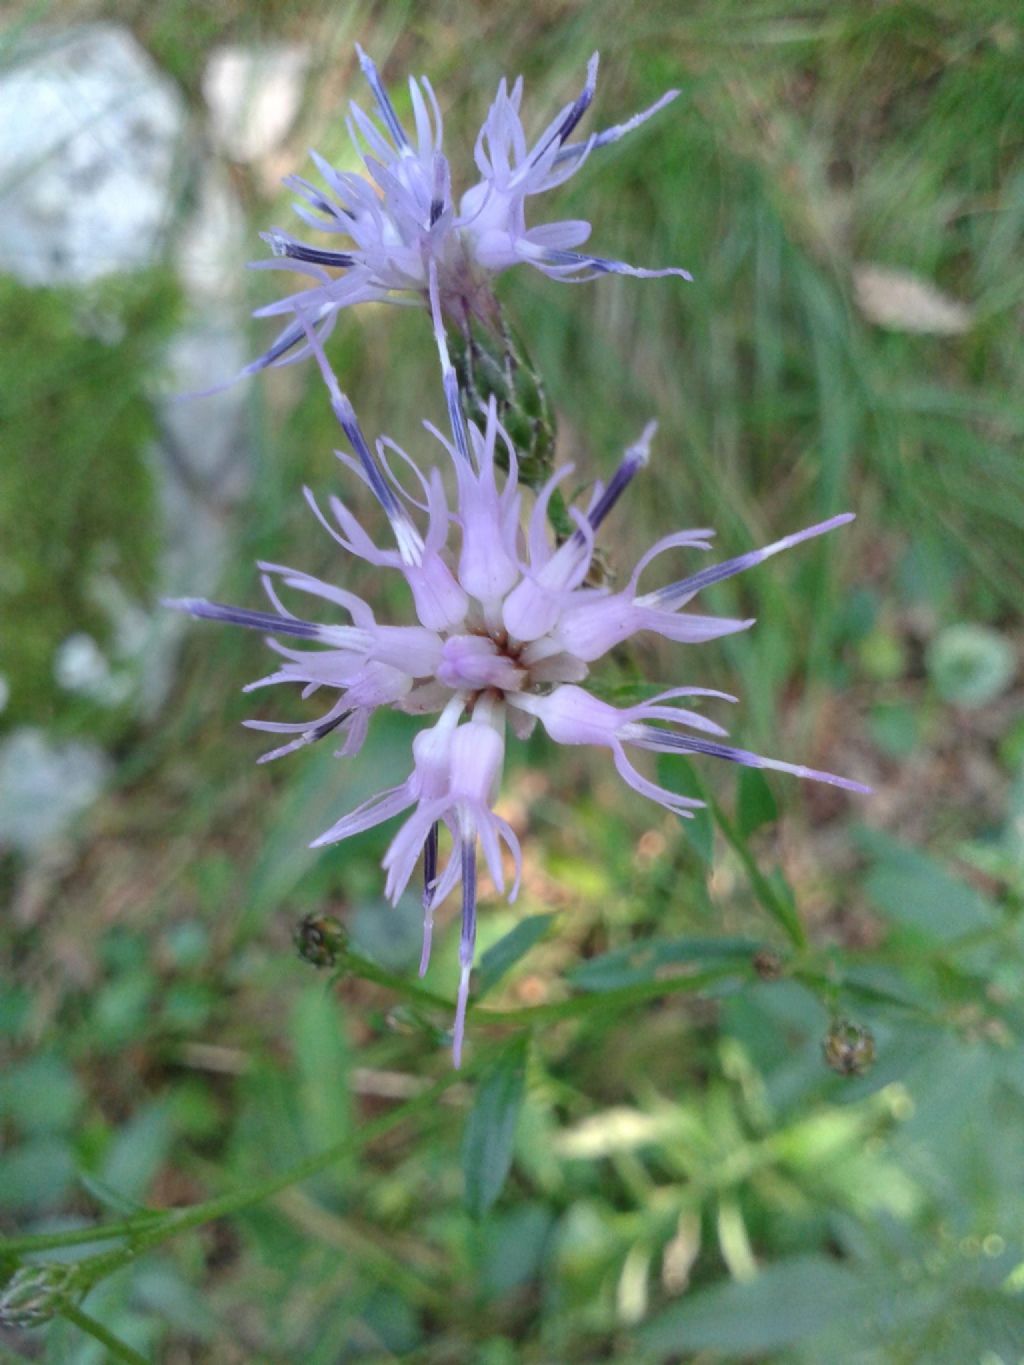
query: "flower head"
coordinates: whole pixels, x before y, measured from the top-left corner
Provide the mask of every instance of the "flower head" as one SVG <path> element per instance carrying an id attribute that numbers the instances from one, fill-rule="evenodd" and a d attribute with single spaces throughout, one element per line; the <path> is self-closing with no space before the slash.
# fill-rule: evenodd
<path id="1" fill-rule="evenodd" d="M 438 466 L 424 473 L 407 453 L 383 438 L 371 450 L 348 399 L 341 391 L 314 336 L 309 338 L 352 453 L 335 453 L 372 491 L 391 529 L 392 546 L 379 547 L 341 500 L 332 496 L 325 512 L 307 490 L 307 500 L 326 531 L 351 555 L 404 577 L 417 618 L 416 624 L 379 625 L 369 603 L 345 589 L 275 563 L 260 565 L 272 610 L 250 610 L 189 598 L 168 604 L 191 614 L 263 631 L 280 662 L 274 671 L 248 688 L 295 683 L 305 698 L 323 690 L 330 700 L 319 719 L 296 722 L 250 721 L 252 727 L 288 737 L 263 757 L 271 760 L 333 734 L 343 735 L 342 756 L 358 751 L 373 713 L 381 707 L 437 718 L 413 740 L 411 769 L 405 780 L 350 811 L 314 841 L 314 847 L 337 842 L 390 819 L 404 818 L 384 858 L 387 896 L 394 902 L 403 894 L 421 857 L 424 871 L 424 943 L 421 974 L 428 965 L 434 910 L 459 883 L 462 889 L 461 973 L 453 1051 L 460 1060 L 476 928 L 477 848 L 499 893 L 505 886 L 502 844 L 516 868 L 509 898 L 517 891 L 522 858 L 515 832 L 493 809 L 502 776 L 507 728 L 524 739 L 538 721 L 555 744 L 607 748 L 620 775 L 634 791 L 685 818 L 703 803 L 657 786 L 633 762 L 638 750 L 706 756 L 782 771 L 862 793 L 868 789 L 848 779 L 732 747 L 720 723 L 684 703 L 695 698 L 735 701 L 729 695 L 689 685 L 620 710 L 582 688 L 593 663 L 627 638 L 645 631 L 691 645 L 750 627 L 752 621 L 701 615 L 685 610 L 702 589 L 853 519 L 845 514 L 652 590 L 642 592 L 639 579 L 669 550 L 708 551 L 712 531 L 684 531 L 660 540 L 639 560 L 624 589 L 614 591 L 588 582 L 599 531 L 632 481 L 647 464 L 654 424 L 630 447 L 607 485 L 597 483 L 587 503 L 570 511 L 576 528 L 559 544 L 553 539 L 547 520 L 547 502 L 571 469 L 556 470 L 525 511 L 514 451 L 490 406 L 481 424 L 465 422 L 440 326 L 436 278 L 429 281 L 451 422 L 451 438 L 428 426 L 438 455 L 454 472 L 455 501 L 451 504 Z M 311 606 L 299 616 L 281 598 L 282 589 L 306 596 Z M 439 864 L 439 830 L 450 834 L 450 854 L 443 870 Z M 399 459 L 416 484 L 411 494 L 392 466 Z"/>
<path id="2" fill-rule="evenodd" d="M 305 224 L 335 239 L 336 246 L 315 246 L 279 229 L 263 234 L 276 259 L 254 263 L 257 267 L 286 268 L 309 276 L 313 286 L 258 310 L 257 316 L 290 316 L 290 321 L 265 353 L 246 368 L 247 373 L 309 355 L 306 327 L 312 323 L 323 341 L 344 308 L 368 301 L 427 302 L 431 270 L 436 272 L 443 313 L 464 326 L 472 319 L 493 323 L 492 276 L 517 264 L 528 264 L 555 279 L 582 282 L 610 272 L 637 276 L 690 275 L 683 269 L 646 270 L 577 250 L 590 236 L 591 224 L 577 219 L 527 226 L 527 201 L 572 177 L 594 149 L 616 142 L 674 99 L 678 91 L 669 91 L 648 108 L 623 123 L 576 141 L 570 140 L 594 97 L 599 57 L 591 57 L 583 90 L 530 143 L 520 116 L 523 88 L 521 77 L 510 87 L 503 79 L 476 141 L 475 159 L 480 178 L 455 201 L 449 162 L 442 150 L 443 117 L 428 78 L 408 79 L 415 131 L 409 134 L 400 120 L 372 60 L 358 47 L 359 62 L 377 105 L 376 120 L 352 101 L 346 124 L 363 162 L 367 177 L 336 169 L 315 153 L 311 153 L 325 190 L 296 175 L 284 182 L 300 196 L 294 208 Z"/>

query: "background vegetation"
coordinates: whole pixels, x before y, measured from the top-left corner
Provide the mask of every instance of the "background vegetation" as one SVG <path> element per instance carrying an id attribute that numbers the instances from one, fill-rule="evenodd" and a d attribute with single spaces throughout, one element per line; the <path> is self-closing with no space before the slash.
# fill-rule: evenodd
<path id="1" fill-rule="evenodd" d="M 532 744 L 511 761 L 502 808 L 524 838 L 527 877 L 519 904 L 485 909 L 469 1065 L 456 1079 L 445 1042 L 457 963 L 450 927 L 417 996 L 418 908 L 384 906 L 378 865 L 388 830 L 313 855 L 307 841 L 401 766 L 409 725 L 379 720 L 365 755 L 348 766 L 317 750 L 259 769 L 239 687 L 265 670 L 259 638 L 191 628 L 167 701 L 152 718 L 60 693 L 48 661 L 69 632 L 102 627 L 82 589 L 82 568 L 110 543 L 152 601 L 161 535 L 145 447 L 175 292 L 164 273 L 100 287 L 130 318 L 121 341 L 89 340 L 68 324 L 81 296 L 3 283 L 5 458 L 0 470 L 8 724 L 34 723 L 64 737 L 101 736 L 117 764 L 107 796 L 35 859 L 0 853 L 4 949 L 13 968 L 1 1001 L 2 1224 L 47 1263 L 119 1244 L 53 1245 L 77 1228 L 202 1203 L 334 1148 L 316 1176 L 141 1253 L 91 1290 L 82 1308 L 127 1347 L 105 1346 L 66 1318 L 0 1336 L 2 1358 L 86 1365 L 112 1358 L 209 1362 L 732 1361 L 1013 1365 L 1024 1356 L 1024 904 L 1024 756 L 1019 617 L 1023 523 L 1024 23 L 1011 3 L 690 0 L 684 4 L 194 4 L 166 3 L 39 7 L 16 17 L 3 52 L 13 62 L 25 23 L 104 17 L 127 23 L 199 111 L 201 73 L 213 42 L 310 42 L 316 64 L 281 171 L 303 168 L 306 145 L 343 155 L 342 101 L 362 92 L 352 48 L 360 40 L 401 91 L 403 73 L 428 71 L 442 99 L 456 169 L 501 74 L 522 72 L 537 125 L 576 89 L 590 51 L 603 54 L 595 126 L 616 122 L 676 84 L 682 99 L 559 191 L 556 216 L 592 218 L 597 249 L 635 262 L 690 266 L 695 284 L 606 279 L 577 290 L 510 273 L 500 287 L 554 398 L 564 456 L 603 475 L 652 413 L 662 424 L 651 468 L 611 548 L 616 564 L 680 525 L 715 525 L 724 556 L 849 508 L 859 521 L 708 595 L 715 609 L 759 618 L 752 633 L 685 652 L 647 644 L 611 669 L 612 680 L 689 681 L 739 692 L 736 741 L 873 782 L 874 799 L 668 760 L 663 781 L 700 784 L 715 814 L 688 827 L 631 796 L 602 759 Z M 246 389 L 254 482 L 227 518 L 233 543 L 217 595 L 255 603 L 257 557 L 337 576 L 380 603 L 378 585 L 314 531 L 298 489 L 337 487 L 332 418 L 309 368 L 271 375 Z M 365 310 L 339 327 L 331 353 L 368 426 L 416 448 L 419 415 L 441 418 L 429 339 L 421 314 Z M 292 947 L 295 926 L 311 912 L 343 920 L 355 954 L 318 973 Z M 232 171 L 254 230 L 288 222 L 284 205 L 254 173 Z M 918 330 L 922 280 L 970 310 L 950 335 Z M 868 266 L 900 272 L 911 300 L 872 303 Z M 278 286 L 250 278 L 255 303 Z"/>

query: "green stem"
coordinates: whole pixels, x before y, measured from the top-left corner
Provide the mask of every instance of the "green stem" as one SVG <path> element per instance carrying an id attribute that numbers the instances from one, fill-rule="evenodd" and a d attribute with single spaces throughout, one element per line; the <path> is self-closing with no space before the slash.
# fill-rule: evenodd
<path id="1" fill-rule="evenodd" d="M 144 1357 L 111 1333 L 104 1325 L 76 1306 L 65 1303 L 60 1310 L 62 1316 L 81 1330 L 103 1344 L 112 1357 L 129 1365 L 150 1365 Z"/>
<path id="2" fill-rule="evenodd" d="M 727 965 L 689 974 L 638 983 L 605 991 L 596 991 L 563 1001 L 515 1010 L 476 1009 L 471 1016 L 482 1023 L 548 1023 L 593 1013 L 605 1014 L 673 994 L 694 992 L 725 978 L 743 973 L 742 965 L 732 961 Z"/>
<path id="3" fill-rule="evenodd" d="M 381 1283 L 391 1285 L 405 1298 L 419 1306 L 443 1313 L 449 1302 L 447 1295 L 424 1279 L 418 1271 L 375 1241 L 367 1232 L 330 1212 L 298 1190 L 290 1189 L 281 1192 L 274 1198 L 274 1206 L 288 1218 L 299 1230 L 333 1248 L 345 1252 L 376 1276 Z"/>
<path id="4" fill-rule="evenodd" d="M 128 1254 L 133 1255 L 150 1248 L 179 1233 L 248 1209 L 294 1184 L 302 1182 L 391 1130 L 412 1114 L 431 1107 L 444 1092 L 465 1076 L 466 1072 L 451 1072 L 404 1104 L 363 1125 L 358 1134 L 348 1136 L 319 1153 L 253 1185 L 186 1208 L 147 1215 L 141 1226 L 138 1216 L 102 1226 L 62 1233 L 32 1235 L 0 1241 L 0 1256 L 15 1256 L 121 1237 L 129 1239 Z"/>
<path id="5" fill-rule="evenodd" d="M 499 1010 L 470 1005 L 470 1017 L 482 1024 L 519 1024 L 530 1026 L 589 1014 L 600 1008 L 607 1010 L 626 1007 L 665 995 L 694 990 L 736 972 L 737 964 L 731 962 L 728 966 L 690 975 L 658 979 L 604 991 L 575 996 L 568 1000 L 510 1010 Z M 346 954 L 345 961 L 353 972 L 363 978 L 389 988 L 411 1000 L 455 1013 L 455 1002 L 411 984 L 405 979 L 391 973 L 356 955 Z"/>
<path id="6" fill-rule="evenodd" d="M 757 898 L 768 913 L 780 926 L 795 947 L 805 949 L 809 942 L 804 926 L 791 905 L 777 892 L 758 867 L 745 842 L 737 832 L 716 799 L 703 784 L 701 794 L 722 834 L 741 862 Z"/>
<path id="7" fill-rule="evenodd" d="M 842 996 L 846 996 L 867 1004 L 901 1010 L 940 1028 L 948 1022 L 941 1011 L 902 997 L 880 988 L 847 980 L 841 974 L 834 976 L 811 967 L 795 967 L 790 973 L 791 978 L 805 987 L 833 1012 L 837 1010 Z"/>
<path id="8" fill-rule="evenodd" d="M 370 960 L 346 949 L 339 956 L 337 973 L 340 980 L 347 975 L 354 975 L 391 989 L 411 1002 L 438 1008 L 454 1013 L 456 1006 L 455 1002 L 417 985 L 406 978 L 386 970 Z"/>
<path id="9" fill-rule="evenodd" d="M 452 1071 L 411 1100 L 363 1126 L 358 1135 L 349 1136 L 321 1152 L 261 1182 L 181 1210 L 149 1212 L 106 1225 L 59 1233 L 24 1236 L 0 1242 L 0 1256 L 15 1256 L 112 1239 L 126 1238 L 125 1258 L 148 1249 L 181 1232 L 245 1210 L 314 1175 L 391 1130 L 412 1114 L 431 1108 L 445 1091 L 480 1067 L 488 1052 L 482 1048 L 469 1066 L 461 1072 Z M 738 974 L 739 965 L 735 962 L 705 971 L 639 983 L 538 1006 L 514 1010 L 475 1009 L 471 1013 L 480 1023 L 532 1026 L 598 1013 L 609 1013 L 669 995 L 696 992 L 713 983 Z M 412 990 L 432 1004 L 453 1010 L 454 1003 L 413 986 L 368 962 L 370 979 L 406 993 Z M 111 1270 L 119 1263 L 120 1252 L 111 1253 Z M 349 962 L 363 965 L 365 961 L 347 954 Z"/>
<path id="10" fill-rule="evenodd" d="M 86 1245 L 97 1242 L 135 1236 L 144 1230 L 164 1223 L 168 1216 L 167 1211 L 153 1210 L 115 1223 L 48 1234 L 40 1234 L 0 1240 L 0 1257 L 25 1253 Z"/>

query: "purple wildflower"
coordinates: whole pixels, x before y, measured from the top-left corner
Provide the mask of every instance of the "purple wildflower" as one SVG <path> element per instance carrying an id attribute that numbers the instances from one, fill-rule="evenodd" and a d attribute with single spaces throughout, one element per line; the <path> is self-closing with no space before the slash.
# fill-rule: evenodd
<path id="1" fill-rule="evenodd" d="M 431 271 L 436 272 L 443 312 L 465 326 L 472 317 L 492 324 L 494 307 L 489 277 L 525 262 L 556 280 L 585 281 L 609 273 L 638 276 L 691 275 L 679 268 L 648 270 L 578 251 L 592 230 L 586 221 L 568 220 L 527 227 L 526 200 L 564 183 L 581 167 L 591 151 L 619 140 L 677 97 L 673 89 L 633 118 L 580 141 L 569 140 L 593 99 L 598 65 L 597 53 L 591 58 L 583 91 L 529 144 L 520 114 L 523 85 L 521 77 L 510 88 L 503 78 L 476 142 L 475 161 L 481 178 L 455 202 L 449 163 L 442 150 L 442 116 L 429 79 L 408 79 L 415 133 L 406 132 L 370 58 L 358 47 L 360 64 L 375 99 L 378 122 L 352 102 L 346 127 L 370 178 L 338 170 L 314 152 L 312 156 L 327 191 L 295 175 L 284 182 L 300 196 L 294 210 L 307 225 L 336 238 L 338 247 L 313 246 L 277 228 L 263 235 L 277 259 L 253 263 L 257 268 L 286 268 L 309 276 L 313 286 L 258 310 L 257 316 L 290 316 L 291 320 L 264 354 L 245 368 L 244 374 L 309 355 L 306 319 L 314 325 L 321 341 L 330 333 L 341 310 L 367 301 L 426 302 Z"/>
<path id="2" fill-rule="evenodd" d="M 281 664 L 249 689 L 294 682 L 306 697 L 326 689 L 331 702 L 318 720 L 293 723 L 250 721 L 252 727 L 289 737 L 263 757 L 270 760 L 334 733 L 344 734 L 341 755 L 359 750 L 373 712 L 381 707 L 438 718 L 415 737 L 409 777 L 360 805 L 315 839 L 313 847 L 334 843 L 401 815 L 404 819 L 384 857 L 387 896 L 394 902 L 405 892 L 421 854 L 424 868 L 424 940 L 421 975 L 428 965 L 434 911 L 459 883 L 462 890 L 461 972 L 454 1038 L 454 1062 L 460 1063 L 476 926 L 478 846 L 496 889 L 504 891 L 503 843 L 516 869 L 509 899 L 517 892 L 522 857 L 514 830 L 492 809 L 502 776 L 506 728 L 525 739 L 538 721 L 556 744 L 606 747 L 625 782 L 640 794 L 685 818 L 703 803 L 661 788 L 638 770 L 629 752 L 642 750 L 717 757 L 748 766 L 779 770 L 857 792 L 869 790 L 855 781 L 730 746 L 719 723 L 681 703 L 690 698 L 736 699 L 698 686 L 674 688 L 639 705 L 618 709 L 581 688 L 592 664 L 626 638 L 646 631 L 691 644 L 748 628 L 752 621 L 691 614 L 684 610 L 703 587 L 744 571 L 782 550 L 853 520 L 847 513 L 649 592 L 640 592 L 639 577 L 669 549 L 708 550 L 712 531 L 696 529 L 664 537 L 641 558 L 623 591 L 588 585 L 597 531 L 648 458 L 653 422 L 629 450 L 607 485 L 597 484 L 586 506 L 571 510 L 577 529 L 559 545 L 553 542 L 545 510 L 552 494 L 571 469 L 562 467 L 538 491 L 525 515 L 514 449 L 497 420 L 493 401 L 482 425 L 464 422 L 440 326 L 436 286 L 433 282 L 435 320 L 452 423 L 452 440 L 428 426 L 454 470 L 456 501 L 451 507 L 438 467 L 424 473 L 402 449 L 382 438 L 372 451 L 315 338 L 310 339 L 353 454 L 336 454 L 371 489 L 391 526 L 394 548 L 379 548 L 340 499 L 330 498 L 326 512 L 306 493 L 319 522 L 347 552 L 379 568 L 396 569 L 409 585 L 418 625 L 378 625 L 371 607 L 354 593 L 273 563 L 260 565 L 272 611 L 242 609 L 191 598 L 167 604 L 194 615 L 264 631 Z M 280 599 L 283 588 L 341 609 L 348 619 L 342 625 L 295 614 Z M 444 868 L 438 864 L 438 830 L 443 824 L 450 834 L 451 850 Z M 411 494 L 393 471 L 392 456 L 402 461 L 419 492 Z M 500 442 L 508 472 L 500 474 L 496 457 Z"/>

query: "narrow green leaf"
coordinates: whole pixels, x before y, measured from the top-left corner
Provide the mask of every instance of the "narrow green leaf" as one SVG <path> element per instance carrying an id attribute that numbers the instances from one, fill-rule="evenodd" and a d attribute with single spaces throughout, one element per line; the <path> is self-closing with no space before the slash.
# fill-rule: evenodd
<path id="1" fill-rule="evenodd" d="M 525 918 L 516 924 L 513 929 L 482 954 L 476 976 L 475 996 L 478 1001 L 528 952 L 543 938 L 555 916 L 551 914 L 540 914 Z"/>
<path id="2" fill-rule="evenodd" d="M 824 1257 L 796 1257 L 769 1265 L 748 1283 L 728 1282 L 689 1294 L 682 1302 L 657 1316 L 639 1332 L 641 1347 L 664 1358 L 678 1358 L 678 1352 L 705 1351 L 721 1352 L 729 1357 L 747 1357 L 777 1351 L 808 1340 L 833 1325 L 844 1312 L 853 1315 L 860 1311 L 857 1277 L 849 1269 Z"/>
<path id="3" fill-rule="evenodd" d="M 738 830 L 742 837 L 747 838 L 763 825 L 774 822 L 777 818 L 777 807 L 773 793 L 763 773 L 758 769 L 742 767 L 739 774 L 736 822 Z"/>
<path id="4" fill-rule="evenodd" d="M 674 755 L 659 755 L 657 763 L 657 776 L 660 783 L 672 792 L 698 799 L 705 799 L 702 785 L 690 761 Z M 692 818 L 684 818 L 681 822 L 684 834 L 703 862 L 711 864 L 714 832 L 712 817 L 707 809 L 699 809 L 693 812 Z"/>
<path id="5" fill-rule="evenodd" d="M 78 1172 L 78 1180 L 82 1186 L 101 1207 L 111 1212 L 126 1215 L 147 1211 L 145 1205 L 109 1185 L 98 1177 L 87 1172 Z"/>
<path id="6" fill-rule="evenodd" d="M 762 944 L 745 938 L 710 938 L 683 937 L 675 939 L 658 939 L 642 940 L 582 962 L 566 973 L 572 986 L 591 992 L 614 990 L 641 982 L 655 980 L 666 968 L 697 962 L 703 963 L 738 959 L 751 960 Z"/>
<path id="7" fill-rule="evenodd" d="M 994 907 L 977 890 L 952 876 L 932 857 L 875 831 L 857 830 L 857 840 L 875 862 L 864 883 L 867 894 L 879 909 L 900 925 L 939 941 L 949 941 L 991 925 L 995 915 Z"/>
<path id="8" fill-rule="evenodd" d="M 465 1203 L 470 1213 L 479 1219 L 494 1204 L 503 1186 L 511 1165 L 515 1132 L 524 1093 L 527 1038 L 518 1039 L 499 1055 L 492 1068 L 480 1081 L 473 1106 L 467 1120 L 462 1153 Z"/>
<path id="9" fill-rule="evenodd" d="M 168 1154 L 174 1135 L 168 1106 L 160 1101 L 144 1107 L 117 1130 L 105 1155 L 99 1177 L 102 1183 L 122 1198 L 133 1202 L 141 1200 Z"/>
<path id="10" fill-rule="evenodd" d="M 68 1302 L 63 1304 L 59 1313 L 83 1332 L 103 1345 L 112 1359 L 124 1362 L 128 1365 L 148 1365 L 146 1359 L 132 1347 L 120 1339 L 102 1323 L 75 1305 Z"/>
<path id="11" fill-rule="evenodd" d="M 302 1130 L 311 1151 L 343 1139 L 351 1129 L 350 1058 L 342 1017 L 330 995 L 318 983 L 305 989 L 295 1002 L 290 1019 L 290 1032 L 295 1059 L 293 1069 Z"/>
<path id="12" fill-rule="evenodd" d="M 715 823 L 740 860 L 748 877 L 754 894 L 764 909 L 782 928 L 792 944 L 799 948 L 806 946 L 807 936 L 799 916 L 792 893 L 779 870 L 769 877 L 762 873 L 748 846 L 746 839 L 739 834 L 713 796 L 706 792 L 710 812 Z"/>
<path id="13" fill-rule="evenodd" d="M 696 811 L 694 819 L 683 821 L 684 831 L 704 861 L 710 864 L 712 858 L 714 826 L 718 827 L 726 841 L 739 857 L 750 881 L 754 894 L 763 907 L 785 932 L 791 943 L 798 947 L 806 946 L 806 936 L 790 892 L 784 883 L 781 892 L 760 870 L 747 845 L 746 837 L 736 829 L 697 772 L 688 762 L 671 755 L 658 762 L 658 778 L 668 789 L 705 800 L 707 809 Z"/>

